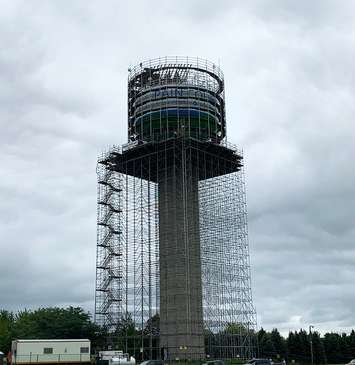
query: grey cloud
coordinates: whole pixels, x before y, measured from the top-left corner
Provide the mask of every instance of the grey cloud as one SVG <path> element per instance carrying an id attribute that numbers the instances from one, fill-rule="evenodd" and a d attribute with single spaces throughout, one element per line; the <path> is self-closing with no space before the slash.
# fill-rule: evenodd
<path id="1" fill-rule="evenodd" d="M 253 289 L 259 324 L 267 328 L 278 327 L 284 332 L 313 324 L 320 330 L 342 331 L 355 327 L 354 250 L 355 176 L 353 166 L 355 131 L 354 125 L 355 99 L 353 63 L 354 55 L 353 40 L 355 28 L 350 16 L 354 10 L 353 4 L 334 1 L 266 1 L 209 3 L 197 1 L 181 1 L 176 7 L 164 2 L 104 2 L 73 1 L 68 5 L 53 1 L 13 2 L 3 5 L 0 17 L 2 44 L 0 52 L 0 121 L 1 133 L 0 228 L 1 232 L 0 283 L 0 307 L 16 309 L 35 306 L 77 304 L 93 310 L 96 226 L 96 185 L 95 166 L 97 155 L 109 145 L 124 143 L 126 138 L 126 87 L 127 67 L 147 58 L 178 54 L 204 57 L 222 65 L 226 80 L 228 139 L 245 149 Z"/>

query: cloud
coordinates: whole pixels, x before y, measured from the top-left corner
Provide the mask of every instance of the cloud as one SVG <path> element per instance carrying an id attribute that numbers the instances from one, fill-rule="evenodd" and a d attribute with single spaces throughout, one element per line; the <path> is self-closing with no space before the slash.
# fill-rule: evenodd
<path id="1" fill-rule="evenodd" d="M 355 178 L 352 157 L 355 153 L 354 100 L 353 43 L 355 28 L 350 15 L 355 10 L 350 1 L 340 7 L 337 1 L 254 1 L 224 1 L 218 4 L 186 0 L 175 4 L 164 2 L 99 2 L 73 1 L 65 6 L 58 2 L 23 1 L 1 2 L 0 27 L 2 42 L 0 53 L 0 109 L 1 137 L 0 226 L 1 232 L 0 283 L 0 306 L 12 309 L 50 305 L 78 304 L 93 311 L 96 238 L 96 185 L 95 166 L 97 155 L 109 145 L 126 141 L 126 94 L 127 68 L 145 59 L 177 54 L 204 57 L 221 64 L 226 81 L 228 139 L 245 149 L 253 289 L 259 324 L 267 328 L 278 327 L 284 332 L 313 324 L 317 329 L 343 331 L 355 326 L 354 253 Z"/>

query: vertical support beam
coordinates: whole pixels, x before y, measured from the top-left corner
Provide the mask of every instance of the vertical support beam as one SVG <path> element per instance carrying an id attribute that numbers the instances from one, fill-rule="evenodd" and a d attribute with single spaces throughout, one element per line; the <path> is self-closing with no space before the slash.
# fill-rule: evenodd
<path id="1" fill-rule="evenodd" d="M 201 271 L 200 252 L 198 185 L 198 178 L 192 171 L 191 161 L 186 154 L 185 146 L 180 149 L 176 149 L 173 157 L 166 166 L 166 172 L 160 175 L 159 183 L 159 240 L 160 262 L 160 346 L 165 352 L 165 357 L 170 360 L 177 359 L 203 359 L 204 353 Z"/>

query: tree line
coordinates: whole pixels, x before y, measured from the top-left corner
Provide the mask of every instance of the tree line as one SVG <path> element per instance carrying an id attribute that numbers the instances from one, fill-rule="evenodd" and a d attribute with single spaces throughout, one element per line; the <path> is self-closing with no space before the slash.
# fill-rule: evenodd
<path id="1" fill-rule="evenodd" d="M 265 331 L 263 328 L 257 332 L 259 351 L 259 356 L 279 360 L 286 359 L 288 363 L 293 362 L 307 364 L 311 363 L 311 340 L 312 342 L 313 356 L 315 364 L 343 364 L 348 363 L 351 359 L 355 359 L 355 332 L 353 329 L 350 334 L 340 334 L 332 332 L 322 336 L 317 332 L 308 333 L 307 331 L 302 329 L 294 332 L 291 331 L 285 339 L 276 328 L 269 332 Z"/>
<path id="2" fill-rule="evenodd" d="M 96 345 L 100 345 L 105 336 L 103 330 L 92 321 L 89 313 L 85 312 L 82 308 L 78 307 L 58 308 L 55 307 L 51 308 L 42 308 L 35 310 L 26 310 L 14 313 L 6 310 L 0 310 L 0 351 L 6 354 L 11 348 L 11 342 L 15 339 L 61 339 L 88 338 Z"/>
<path id="3" fill-rule="evenodd" d="M 0 310 L 0 351 L 6 353 L 11 350 L 11 340 L 16 339 L 58 339 L 87 338 L 91 340 L 93 349 L 103 348 L 106 344 L 107 334 L 104 329 L 94 323 L 89 313 L 78 307 L 54 308 L 42 308 L 34 310 L 26 310 L 14 313 L 6 310 Z M 290 332 L 286 338 L 281 335 L 277 329 L 268 332 L 261 328 L 256 334 L 259 351 L 258 356 L 280 361 L 284 359 L 289 363 L 293 362 L 307 364 L 311 363 L 311 348 L 310 343 L 312 339 L 314 364 L 344 364 L 355 358 L 355 333 L 353 329 L 350 334 L 327 333 L 322 336 L 316 331 L 311 334 L 302 329 L 294 332 Z M 115 332 L 117 343 L 123 348 L 123 338 L 125 334 L 133 335 L 137 331 L 134 327 L 133 321 L 129 320 L 128 323 L 122 322 Z M 143 333 L 147 331 L 155 335 L 159 335 L 159 317 L 152 317 L 147 323 Z"/>

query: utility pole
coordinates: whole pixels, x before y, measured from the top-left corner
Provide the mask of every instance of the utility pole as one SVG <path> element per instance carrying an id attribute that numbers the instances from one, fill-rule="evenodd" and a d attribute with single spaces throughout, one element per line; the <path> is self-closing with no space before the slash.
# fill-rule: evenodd
<path id="1" fill-rule="evenodd" d="M 312 332 L 312 328 L 314 328 L 314 326 L 312 325 L 310 325 L 309 328 L 310 343 L 311 359 L 311 365 L 315 364 L 314 363 L 313 347 Z"/>

